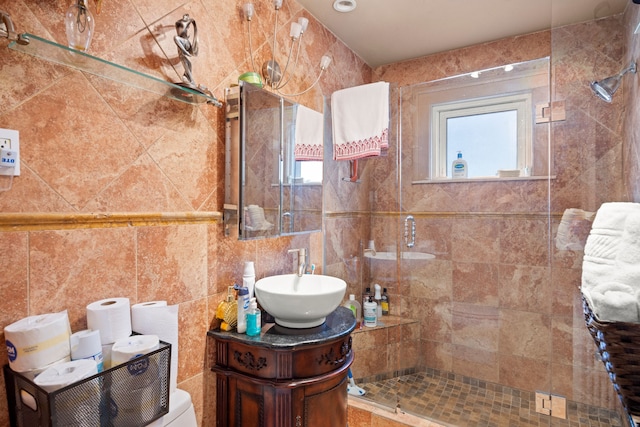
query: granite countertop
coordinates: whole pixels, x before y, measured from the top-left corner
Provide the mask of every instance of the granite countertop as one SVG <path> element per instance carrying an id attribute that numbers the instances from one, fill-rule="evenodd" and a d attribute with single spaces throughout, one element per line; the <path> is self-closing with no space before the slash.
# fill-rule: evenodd
<path id="1" fill-rule="evenodd" d="M 274 323 L 270 323 L 263 325 L 260 335 L 252 337 L 245 334 L 241 334 L 234 331 L 222 331 L 218 329 L 208 331 L 208 335 L 214 338 L 237 341 L 239 342 L 258 346 L 284 348 L 317 344 L 327 340 L 335 339 L 349 334 L 355 329 L 356 321 L 350 309 L 340 306 L 335 311 L 328 315 L 324 324 L 313 328 L 301 329 L 295 329 L 283 327 Z"/>

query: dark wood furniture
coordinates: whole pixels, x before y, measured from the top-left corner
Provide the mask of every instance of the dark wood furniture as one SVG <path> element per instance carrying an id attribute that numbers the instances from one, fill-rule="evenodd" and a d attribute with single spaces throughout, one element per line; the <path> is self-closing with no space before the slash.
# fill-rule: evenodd
<path id="1" fill-rule="evenodd" d="M 217 427 L 288 427 L 347 426 L 347 374 L 354 357 L 351 345 L 351 333 L 355 327 L 355 320 L 349 309 L 340 307 L 329 316 L 323 326 L 307 329 L 289 329 L 273 324 L 265 325 L 259 337 L 251 337 L 233 332 L 209 331 L 215 353 L 213 370 L 216 374 L 217 391 L 216 412 Z"/>

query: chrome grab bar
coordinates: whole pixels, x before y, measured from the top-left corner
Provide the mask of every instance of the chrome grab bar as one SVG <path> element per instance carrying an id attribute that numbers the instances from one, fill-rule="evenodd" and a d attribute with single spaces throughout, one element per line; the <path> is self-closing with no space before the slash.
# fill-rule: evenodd
<path id="1" fill-rule="evenodd" d="M 409 215 L 405 218 L 404 225 L 404 237 L 407 248 L 411 248 L 415 245 L 416 227 L 415 218 L 411 215 Z M 411 229 L 409 232 L 409 222 L 411 222 Z"/>

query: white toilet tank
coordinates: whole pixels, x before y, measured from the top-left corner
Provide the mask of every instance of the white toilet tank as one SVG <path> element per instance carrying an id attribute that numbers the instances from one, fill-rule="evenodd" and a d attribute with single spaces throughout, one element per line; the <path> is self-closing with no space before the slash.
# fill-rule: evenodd
<path id="1" fill-rule="evenodd" d="M 148 426 L 155 427 L 164 427 L 168 426 L 175 427 L 197 427 L 197 422 L 193 405 L 191 400 L 191 396 L 185 390 L 176 389 L 176 391 L 170 395 L 170 400 L 169 411 L 166 415 L 152 423 Z"/>

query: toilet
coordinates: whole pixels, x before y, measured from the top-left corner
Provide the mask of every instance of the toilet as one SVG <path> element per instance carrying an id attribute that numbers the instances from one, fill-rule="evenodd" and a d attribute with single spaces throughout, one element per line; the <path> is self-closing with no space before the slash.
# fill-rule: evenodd
<path id="1" fill-rule="evenodd" d="M 150 424 L 151 427 L 165 427 L 169 426 L 174 427 L 197 427 L 197 422 L 194 407 L 191 400 L 191 396 L 185 391 L 177 388 L 170 396 L 170 400 L 169 411 L 166 415 Z"/>

